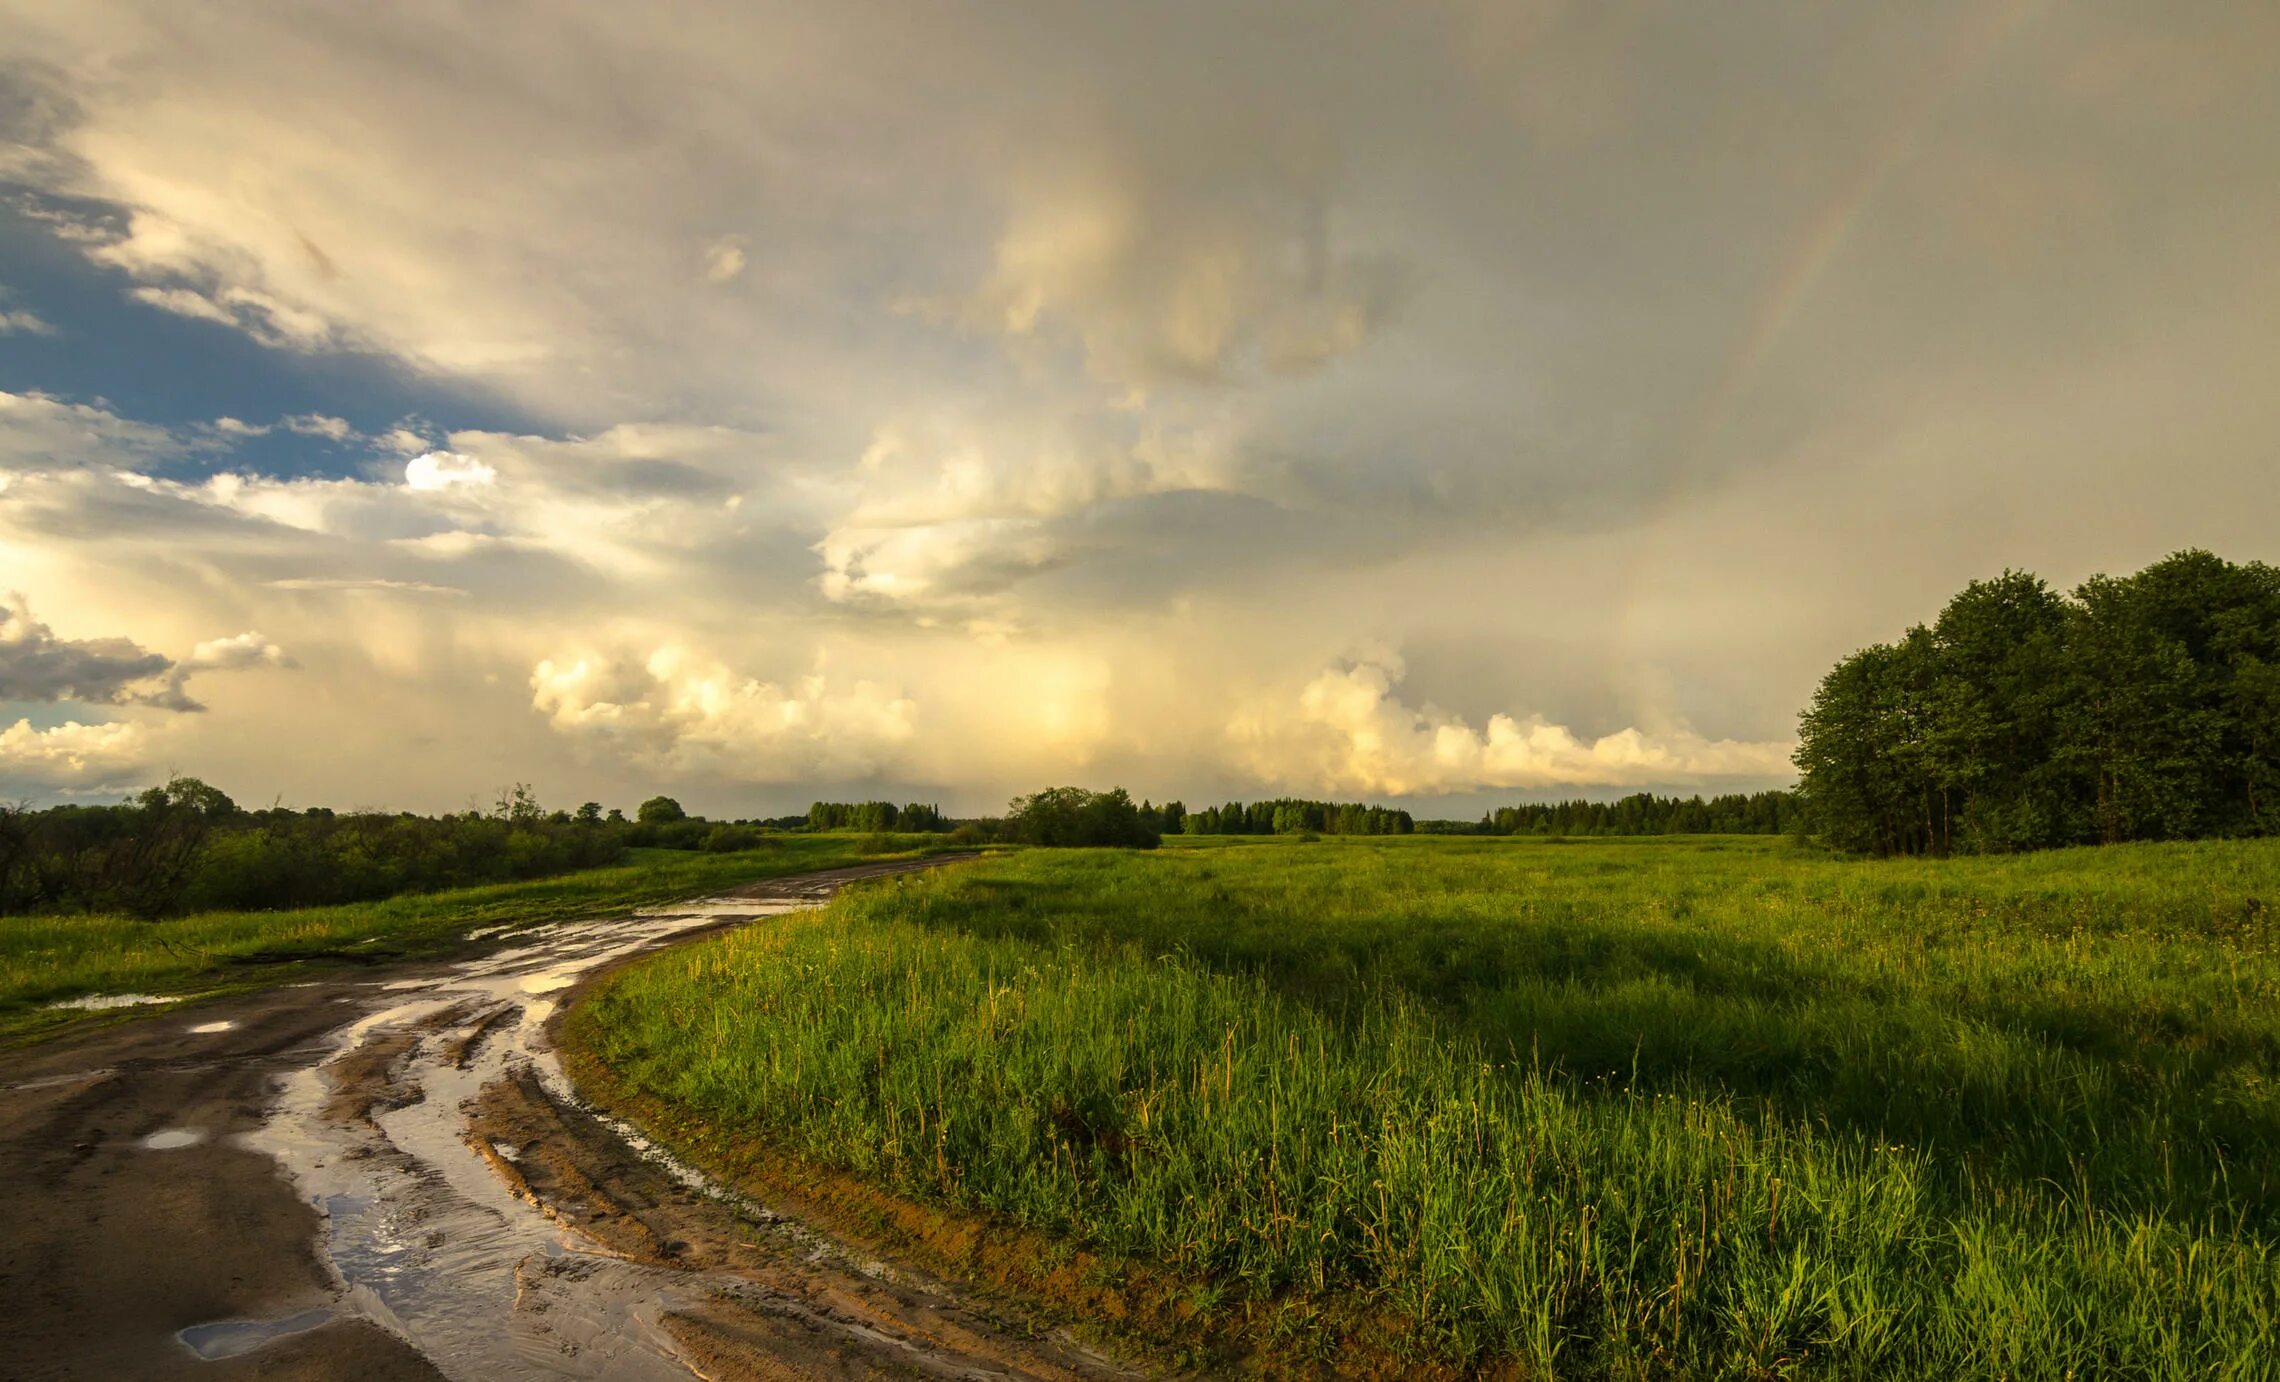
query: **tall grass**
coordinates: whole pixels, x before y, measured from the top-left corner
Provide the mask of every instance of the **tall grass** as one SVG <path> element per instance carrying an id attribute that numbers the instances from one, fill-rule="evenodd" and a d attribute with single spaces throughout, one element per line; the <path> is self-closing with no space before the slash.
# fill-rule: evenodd
<path id="1" fill-rule="evenodd" d="M 335 959 L 379 960 L 426 952 L 456 943 L 473 929 L 527 925 L 669 901 L 765 878 L 858 862 L 888 852 L 940 849 L 941 836 L 789 836 L 758 850 L 722 855 L 633 849 L 627 863 L 530 881 L 403 896 L 376 902 L 276 911 L 211 912 L 152 922 L 113 914 L 0 917 L 0 1043 L 16 1042 L 86 1017 L 50 1005 L 92 994 L 140 993 L 164 996 L 299 978 L 307 962 Z"/>
<path id="2" fill-rule="evenodd" d="M 1538 1375 L 2169 1377 L 2280 1376 L 2280 957 L 2267 901 L 2280 900 L 2280 842 L 2152 846 L 1949 862 L 1843 863 L 1761 841 L 1558 844 L 1394 839 L 1218 850 L 1024 855 L 845 895 L 824 914 L 672 951 L 626 971 L 574 1015 L 573 1034 L 635 1088 L 815 1162 L 1169 1267 L 1227 1300 L 1348 1299 L 1408 1321 L 1411 1356 L 1467 1367 L 1505 1361 Z"/>

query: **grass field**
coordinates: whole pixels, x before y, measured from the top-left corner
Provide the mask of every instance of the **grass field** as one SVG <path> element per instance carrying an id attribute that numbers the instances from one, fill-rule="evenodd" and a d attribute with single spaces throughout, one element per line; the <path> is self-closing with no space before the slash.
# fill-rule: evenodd
<path id="1" fill-rule="evenodd" d="M 0 1045 L 15 1044 L 97 1016 L 51 1005 L 84 996 L 129 993 L 171 997 L 295 980 L 310 962 L 369 962 L 430 952 L 459 943 L 471 929 L 528 925 L 670 901 L 755 880 L 884 857 L 879 848 L 912 851 L 941 847 L 941 836 L 794 835 L 775 840 L 766 849 L 724 854 L 634 849 L 624 864 L 536 880 L 393 898 L 378 902 L 296 910 L 212 913 L 154 922 L 115 915 L 0 917 Z"/>
<path id="2" fill-rule="evenodd" d="M 674 949 L 621 972 L 571 1013 L 570 1041 L 693 1146 L 745 1147 L 1098 1254 L 1094 1275 L 1179 1301 L 1128 1301 L 1134 1330 L 1184 1336 L 1191 1364 L 1299 1368 L 1320 1357 L 1546 1376 L 2271 1377 L 2280 1369 L 2280 841 L 2143 846 L 1952 861 L 1851 862 L 1753 839 L 1570 843 L 1406 838 L 1108 852 L 1031 852 L 849 892 L 824 911 Z"/>

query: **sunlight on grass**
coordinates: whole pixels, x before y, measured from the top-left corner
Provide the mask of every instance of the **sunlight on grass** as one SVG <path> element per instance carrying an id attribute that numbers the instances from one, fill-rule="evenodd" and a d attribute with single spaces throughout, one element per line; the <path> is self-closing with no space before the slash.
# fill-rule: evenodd
<path id="1" fill-rule="evenodd" d="M 1558 1375 L 2264 1376 L 2280 1344 L 2280 955 L 2268 903 L 2280 897 L 2280 841 L 2163 845 L 1944 862 L 1845 863 L 1765 840 L 1550 843 L 1400 839 L 1114 852 L 1030 853 L 851 892 L 823 913 L 665 953 L 624 972 L 574 1015 L 573 1034 L 636 1088 L 825 1167 L 851 1169 L 906 1195 L 1004 1216 L 1219 1287 L 1224 1302 L 1344 1297 L 1398 1314 L 1412 1357 L 1467 1367 L 1502 1360 Z"/>

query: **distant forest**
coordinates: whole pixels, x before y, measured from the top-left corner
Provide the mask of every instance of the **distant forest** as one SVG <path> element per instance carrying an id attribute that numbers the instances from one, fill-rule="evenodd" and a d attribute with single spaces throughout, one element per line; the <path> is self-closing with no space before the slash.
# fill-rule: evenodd
<path id="1" fill-rule="evenodd" d="M 1246 804 L 1237 801 L 1188 813 L 1177 801 L 1162 809 L 1168 815 L 1165 830 L 1198 835 L 1239 834 L 1273 834 L 1407 835 L 1416 829 L 1410 812 L 1380 806 L 1283 798 Z"/>
<path id="2" fill-rule="evenodd" d="M 867 832 L 899 831 L 914 832 L 942 832 L 952 829 L 952 822 L 933 804 L 911 803 L 899 807 L 891 801 L 844 803 L 816 801 L 810 807 L 804 819 L 805 828 L 814 831 L 853 830 Z M 795 825 L 801 823 L 795 818 L 784 823 Z"/>
<path id="3" fill-rule="evenodd" d="M 1697 796 L 1682 798 L 1640 793 L 1609 802 L 1578 800 L 1501 807 L 1484 814 L 1478 822 L 1426 821 L 1417 826 L 1421 834 L 1530 835 L 1558 837 L 1651 836 L 1683 834 L 1779 834 L 1794 829 L 1798 816 L 1798 798 L 1792 792 L 1773 790 L 1747 794 L 1726 794 L 1707 799 Z"/>
<path id="4" fill-rule="evenodd" d="M 2084 843 L 2280 834 L 2280 570 L 2260 563 L 2236 565 L 2203 551 L 2184 551 L 2126 577 L 2094 576 L 2065 598 L 2032 573 L 2014 572 L 1966 586 L 1931 623 L 1847 657 L 1826 676 L 1802 719 L 1797 761 L 1807 822 L 1812 834 L 1840 848 L 1883 855 L 1998 852 Z"/>
<path id="5" fill-rule="evenodd" d="M 768 839 L 754 822 L 712 821 L 689 815 L 673 798 L 658 796 L 641 803 L 633 819 L 589 801 L 573 811 L 544 809 L 525 784 L 501 789 L 493 806 L 432 817 L 376 811 L 338 812 L 324 807 L 242 809 L 223 792 L 195 778 L 178 777 L 118 805 L 61 805 L 42 810 L 0 806 L 0 914 L 115 911 L 148 918 L 211 910 L 255 910 L 369 901 L 405 894 L 545 877 L 619 862 L 629 847 L 727 852 L 758 847 Z"/>

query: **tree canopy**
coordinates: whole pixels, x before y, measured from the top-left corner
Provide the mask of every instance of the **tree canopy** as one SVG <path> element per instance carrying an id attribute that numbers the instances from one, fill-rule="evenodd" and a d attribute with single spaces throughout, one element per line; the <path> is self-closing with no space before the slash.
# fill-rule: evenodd
<path id="1" fill-rule="evenodd" d="M 1011 800 L 1004 825 L 1010 838 L 1022 843 L 1041 846 L 1116 846 L 1152 849 L 1161 843 L 1159 830 L 1149 822 L 1122 787 L 1098 793 L 1075 787 L 1059 787 Z"/>
<path id="2" fill-rule="evenodd" d="M 2065 597 L 2032 574 L 2014 571 L 1966 586 L 1931 623 L 1850 655 L 1828 673 L 1803 716 L 1796 759 L 1809 827 L 1840 848 L 1881 854 L 2009 851 L 2080 843 L 2272 834 L 2280 830 L 2280 570 L 2261 563 L 2236 564 L 2190 549 L 2125 577 L 2094 576 Z"/>

